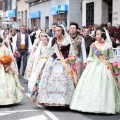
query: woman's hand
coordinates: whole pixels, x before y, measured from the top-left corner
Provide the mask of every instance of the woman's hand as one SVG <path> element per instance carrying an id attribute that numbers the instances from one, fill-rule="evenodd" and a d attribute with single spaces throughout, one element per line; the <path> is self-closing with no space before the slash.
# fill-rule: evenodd
<path id="1" fill-rule="evenodd" d="M 10 68 L 10 66 L 9 65 L 5 65 L 4 68 L 5 72 L 9 72 Z"/>
<path id="2" fill-rule="evenodd" d="M 91 61 L 88 61 L 84 64 L 87 66 L 90 62 Z"/>
<path id="3" fill-rule="evenodd" d="M 68 64 L 68 60 L 66 59 L 65 58 L 65 63 Z"/>

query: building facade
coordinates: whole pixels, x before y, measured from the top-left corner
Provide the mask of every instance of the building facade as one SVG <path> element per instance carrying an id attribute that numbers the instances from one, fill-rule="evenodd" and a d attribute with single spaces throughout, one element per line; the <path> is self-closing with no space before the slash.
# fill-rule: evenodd
<path id="1" fill-rule="evenodd" d="M 29 17 L 28 19 L 29 13 L 29 5 L 23 0 L 18 0 L 17 3 L 17 19 L 18 27 L 19 29 L 20 25 L 27 25 L 25 26 L 29 27 L 28 22 Z M 22 7 L 21 8 L 21 6 L 22 6 Z"/>
<path id="2" fill-rule="evenodd" d="M 42 28 L 40 29 L 47 28 L 51 28 L 51 24 L 54 22 L 58 23 L 59 24 L 63 24 L 67 27 L 69 27 L 70 22 L 73 21 L 77 22 L 81 27 L 82 23 L 82 12 L 80 8 L 80 0 L 37 0 L 39 1 L 35 0 L 23 0 L 26 1 L 29 5 L 29 24 L 30 28 Z"/>
<path id="3" fill-rule="evenodd" d="M 2 26 L 7 27 L 11 27 L 9 26 L 16 27 L 17 26 L 16 15 L 17 0 L 2 0 Z"/>
<path id="4" fill-rule="evenodd" d="M 85 26 L 93 25 L 94 24 L 98 24 L 110 22 L 114 25 L 116 24 L 120 24 L 120 7 L 119 9 L 120 0 L 82 0 L 82 25 Z"/>
<path id="5" fill-rule="evenodd" d="M 118 24 L 120 24 L 120 5 L 119 7 L 120 3 L 120 0 L 113 0 L 113 8 L 112 17 L 112 21 L 113 25 Z"/>
<path id="6" fill-rule="evenodd" d="M 2 11 L 3 13 L 2 8 L 2 1 L 0 1 L 0 26 L 2 26 Z"/>

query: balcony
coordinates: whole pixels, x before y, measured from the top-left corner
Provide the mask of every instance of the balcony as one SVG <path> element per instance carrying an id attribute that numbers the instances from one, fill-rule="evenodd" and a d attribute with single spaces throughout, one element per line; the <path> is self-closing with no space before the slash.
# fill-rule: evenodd
<path id="1" fill-rule="evenodd" d="M 24 2 L 28 3 L 28 4 L 36 2 L 45 2 L 50 0 L 24 0 Z"/>
<path id="2" fill-rule="evenodd" d="M 33 2 L 36 2 L 40 0 L 25 0 L 23 1 L 29 4 Z"/>

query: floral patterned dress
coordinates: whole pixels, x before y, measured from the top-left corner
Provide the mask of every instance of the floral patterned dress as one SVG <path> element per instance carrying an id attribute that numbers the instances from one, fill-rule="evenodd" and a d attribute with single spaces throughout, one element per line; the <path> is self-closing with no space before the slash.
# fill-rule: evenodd
<path id="1" fill-rule="evenodd" d="M 61 106 L 70 105 L 71 100 L 73 95 L 74 89 L 73 79 L 72 78 L 67 71 L 60 59 L 57 55 L 57 51 L 55 50 L 52 56 L 53 57 L 50 57 L 46 63 L 45 67 L 43 71 L 39 85 L 39 93 L 37 99 L 37 101 L 41 104 L 45 105 L 46 106 Z M 64 41 L 61 45 L 61 49 L 60 50 L 64 58 L 67 58 L 69 54 L 70 45 L 69 43 L 65 44 L 64 45 Z M 52 46 L 56 45 L 56 44 L 53 38 L 52 42 Z"/>
<path id="2" fill-rule="evenodd" d="M 4 67 L 2 63 L 0 65 L 0 105 L 8 105 L 12 104 L 19 103 L 22 101 L 23 97 L 22 90 L 21 92 L 22 88 L 21 85 L 17 76 L 15 74 L 14 75 L 12 71 L 6 72 L 4 71 Z M 3 47 L 0 47 L 0 57 L 7 55 L 10 55 L 10 51 L 5 46 L 1 46 Z M 11 67 L 12 69 L 12 66 Z"/>
<path id="3" fill-rule="evenodd" d="M 24 78 L 27 80 L 29 80 L 31 75 L 34 63 L 36 51 L 39 44 L 40 44 L 40 40 L 38 39 L 36 39 L 33 45 L 33 47 L 28 60 L 27 66 L 25 71 Z"/>
<path id="4" fill-rule="evenodd" d="M 48 59 L 52 54 L 52 52 L 51 48 L 50 48 L 47 46 L 41 45 L 40 51 L 38 52 L 40 52 L 39 55 L 38 59 L 36 63 L 37 63 L 35 67 L 35 69 L 33 69 L 33 70 L 28 83 L 28 90 L 31 94 L 31 98 L 34 100 L 32 101 L 36 100 L 38 93 L 38 87 L 39 89 L 38 85 L 39 87 L 40 78 L 42 74 L 43 70 Z"/>
<path id="5" fill-rule="evenodd" d="M 91 61 L 85 69 L 78 83 L 74 93 L 70 107 L 73 110 L 85 112 L 96 113 L 101 113 L 114 114 L 118 112 L 120 112 L 120 99 L 119 92 L 120 92 L 117 86 L 116 81 L 113 74 L 111 72 L 106 66 L 94 53 L 92 49 L 90 49 L 90 53 L 88 57 L 88 60 L 92 60 Z M 113 61 L 113 51 L 111 46 L 106 42 L 105 41 L 105 45 L 97 49 L 102 53 L 102 54 L 106 60 L 110 63 L 114 62 Z M 96 45 L 96 42 L 95 43 Z"/>

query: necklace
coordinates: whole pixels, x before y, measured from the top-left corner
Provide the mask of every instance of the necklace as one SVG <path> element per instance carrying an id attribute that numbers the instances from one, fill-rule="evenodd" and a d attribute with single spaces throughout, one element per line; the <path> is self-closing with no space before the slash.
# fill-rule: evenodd
<path id="1" fill-rule="evenodd" d="M 62 43 L 63 41 L 57 39 L 57 41 L 58 49 L 61 50 Z"/>

